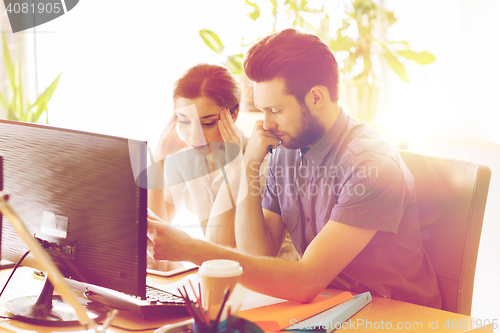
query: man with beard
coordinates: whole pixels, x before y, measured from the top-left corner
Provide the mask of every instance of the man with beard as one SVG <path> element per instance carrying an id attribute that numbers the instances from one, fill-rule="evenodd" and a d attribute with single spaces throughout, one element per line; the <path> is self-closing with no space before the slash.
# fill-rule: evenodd
<path id="1" fill-rule="evenodd" d="M 395 148 L 367 126 L 357 122 L 341 109 L 338 103 L 338 66 L 332 52 L 317 36 L 288 29 L 264 38 L 252 46 L 245 58 L 244 67 L 246 75 L 254 82 L 255 105 L 264 112 L 264 119 L 256 123 L 244 157 L 248 195 L 237 207 L 235 226 L 235 244 L 238 251 L 193 239 L 180 231 L 150 220 L 148 227 L 149 253 L 157 259 L 188 260 L 200 264 L 207 259 L 224 258 L 239 261 L 243 268 L 242 283 L 251 289 L 273 296 L 301 302 L 310 301 L 327 286 L 357 292 L 369 291 L 374 295 L 440 308 L 441 300 L 434 269 L 422 246 L 413 178 Z M 289 234 L 302 259 L 295 262 L 276 259 L 286 230 Z M 260 165 L 268 153 L 268 146 L 275 148 L 270 159 L 269 169 L 262 201 L 252 184 L 259 176 Z"/>

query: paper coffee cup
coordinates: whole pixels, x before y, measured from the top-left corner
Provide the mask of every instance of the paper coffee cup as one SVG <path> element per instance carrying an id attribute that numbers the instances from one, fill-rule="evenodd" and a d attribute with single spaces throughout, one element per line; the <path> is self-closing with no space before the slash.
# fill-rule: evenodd
<path id="1" fill-rule="evenodd" d="M 208 313 L 211 320 L 215 319 L 223 302 L 224 294 L 227 289 L 233 290 L 235 286 L 240 280 L 243 270 L 238 261 L 218 259 L 220 260 L 212 260 L 203 262 L 198 271 L 201 278 L 202 300 L 204 309 L 208 310 Z"/>

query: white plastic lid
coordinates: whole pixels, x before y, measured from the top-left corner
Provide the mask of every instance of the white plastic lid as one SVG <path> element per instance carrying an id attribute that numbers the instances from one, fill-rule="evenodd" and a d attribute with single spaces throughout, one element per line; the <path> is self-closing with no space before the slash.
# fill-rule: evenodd
<path id="1" fill-rule="evenodd" d="M 226 277 L 239 276 L 244 272 L 238 261 L 219 259 L 216 260 L 211 260 L 203 262 L 198 271 L 199 274 L 204 276 L 211 277 Z"/>

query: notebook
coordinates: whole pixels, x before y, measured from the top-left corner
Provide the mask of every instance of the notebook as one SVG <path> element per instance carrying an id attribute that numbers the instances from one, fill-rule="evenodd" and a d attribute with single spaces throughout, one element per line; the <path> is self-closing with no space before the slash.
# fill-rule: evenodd
<path id="1" fill-rule="evenodd" d="M 302 303 L 290 301 L 269 305 L 239 312 L 238 316 L 245 319 L 252 321 L 262 329 L 268 331 L 278 331 L 289 327 L 291 324 L 299 322 L 305 319 L 316 315 L 339 304 L 352 299 L 352 293 L 345 291 L 327 289 L 316 297 L 309 303 Z"/>
<path id="2" fill-rule="evenodd" d="M 358 295 L 353 296 L 353 298 L 316 315 L 300 322 L 297 322 L 284 330 L 291 331 L 302 332 L 309 331 L 330 333 L 332 331 L 341 327 L 344 322 L 345 322 L 373 300 L 369 291 Z"/>

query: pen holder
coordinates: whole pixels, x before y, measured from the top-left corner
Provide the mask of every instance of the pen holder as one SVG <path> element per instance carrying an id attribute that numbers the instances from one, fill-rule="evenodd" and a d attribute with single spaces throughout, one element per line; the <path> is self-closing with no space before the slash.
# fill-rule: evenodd
<path id="1" fill-rule="evenodd" d="M 236 333 L 240 332 L 259 333 L 263 333 L 265 332 L 253 323 L 245 319 L 234 316 L 230 316 L 229 318 L 221 322 L 217 325 L 216 321 L 210 321 L 210 325 L 206 325 L 194 323 L 192 324 L 192 328 L 194 333 L 218 333 L 216 332 L 225 333 Z"/>
<path id="2" fill-rule="evenodd" d="M 192 325 L 192 329 L 194 333 L 212 333 L 219 332 L 220 328 L 224 327 L 226 321 L 220 322 L 217 326 L 218 326 L 216 330 L 216 326 L 216 321 L 212 320 L 211 322 L 210 320 L 210 325 L 207 325 L 199 323 L 194 322 Z"/>

